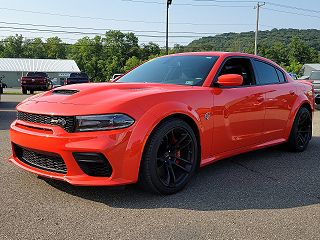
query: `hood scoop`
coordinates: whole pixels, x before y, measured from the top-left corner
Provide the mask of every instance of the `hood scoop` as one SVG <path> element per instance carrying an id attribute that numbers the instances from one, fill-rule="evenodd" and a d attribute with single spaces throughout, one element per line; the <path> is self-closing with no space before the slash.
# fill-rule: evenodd
<path id="1" fill-rule="evenodd" d="M 79 92 L 79 90 L 75 90 L 63 89 L 59 89 L 55 90 L 51 93 L 53 94 L 68 95 L 72 95 Z"/>

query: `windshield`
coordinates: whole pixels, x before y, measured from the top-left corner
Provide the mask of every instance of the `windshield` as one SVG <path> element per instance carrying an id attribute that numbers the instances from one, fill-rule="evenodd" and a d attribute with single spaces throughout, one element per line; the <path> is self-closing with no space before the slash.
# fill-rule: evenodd
<path id="1" fill-rule="evenodd" d="M 141 82 L 154 83 L 173 84 L 182 85 L 201 86 L 218 58 L 217 56 L 168 56 L 154 59 L 143 64 L 130 72 L 119 79 L 117 82 Z"/>
<path id="2" fill-rule="evenodd" d="M 318 72 L 312 72 L 310 76 L 310 79 L 313 80 L 320 80 L 320 71 L 316 71 Z"/>

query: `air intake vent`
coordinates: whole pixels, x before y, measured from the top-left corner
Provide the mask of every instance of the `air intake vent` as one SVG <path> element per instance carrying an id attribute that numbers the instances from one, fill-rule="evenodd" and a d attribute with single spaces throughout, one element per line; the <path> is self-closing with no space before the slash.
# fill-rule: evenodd
<path id="1" fill-rule="evenodd" d="M 60 173 L 65 174 L 67 173 L 67 169 L 64 161 L 61 156 L 58 155 L 54 153 L 44 152 L 40 152 L 29 149 L 24 148 L 20 146 L 14 144 L 14 150 L 16 155 L 19 160 L 26 164 L 36 168 L 41 169 L 52 172 Z"/>
<path id="2" fill-rule="evenodd" d="M 62 89 L 58 89 L 60 90 L 55 90 L 51 93 L 54 94 L 68 95 L 72 95 L 80 91 L 78 90 L 74 90 Z"/>

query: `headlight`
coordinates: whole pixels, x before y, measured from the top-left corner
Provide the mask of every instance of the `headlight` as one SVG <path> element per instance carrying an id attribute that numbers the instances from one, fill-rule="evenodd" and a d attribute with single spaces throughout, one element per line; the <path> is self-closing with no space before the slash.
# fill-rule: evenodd
<path id="1" fill-rule="evenodd" d="M 124 114 L 109 114 L 105 115 L 99 115 L 77 116 L 76 119 L 76 126 L 75 131 L 78 132 L 95 131 L 110 130 L 124 128 L 131 126 L 134 122 L 134 119 Z"/>

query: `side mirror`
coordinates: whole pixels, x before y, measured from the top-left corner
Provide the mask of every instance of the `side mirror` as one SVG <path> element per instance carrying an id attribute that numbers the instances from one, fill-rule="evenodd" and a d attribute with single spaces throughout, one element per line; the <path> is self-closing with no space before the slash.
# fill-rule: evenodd
<path id="1" fill-rule="evenodd" d="M 222 86 L 231 86 L 229 87 L 236 86 L 242 86 L 243 82 L 243 77 L 241 75 L 235 74 L 224 74 L 226 75 L 221 75 L 218 79 L 217 83 L 221 85 Z"/>

